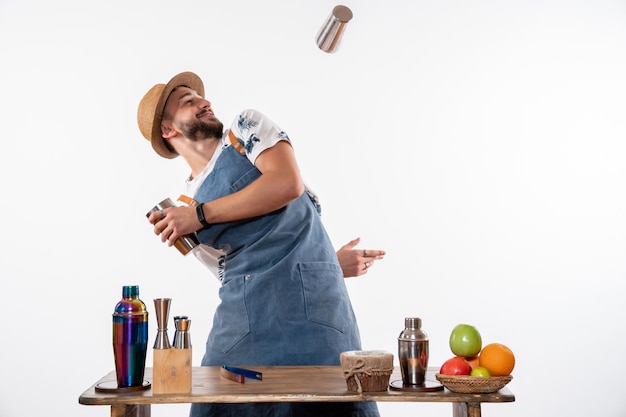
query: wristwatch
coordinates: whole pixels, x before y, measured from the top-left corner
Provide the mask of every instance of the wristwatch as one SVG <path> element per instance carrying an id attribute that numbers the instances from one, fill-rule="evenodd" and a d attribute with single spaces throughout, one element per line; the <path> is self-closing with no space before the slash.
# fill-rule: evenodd
<path id="1" fill-rule="evenodd" d="M 203 208 L 203 204 L 201 203 L 196 206 L 196 210 L 197 218 L 204 228 L 209 227 L 210 225 L 206 219 L 204 213 Z"/>

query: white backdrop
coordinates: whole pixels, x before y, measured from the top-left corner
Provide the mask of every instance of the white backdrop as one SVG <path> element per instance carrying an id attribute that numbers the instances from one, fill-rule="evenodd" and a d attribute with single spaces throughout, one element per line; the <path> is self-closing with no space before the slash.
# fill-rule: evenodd
<path id="1" fill-rule="evenodd" d="M 241 108 L 256 107 L 277 121 L 292 137 L 304 177 L 322 198 L 324 223 L 337 247 L 360 235 L 363 248 L 384 248 L 389 254 L 364 277 L 347 281 L 366 349 L 395 350 L 405 316 L 420 316 L 430 339 L 430 364 L 436 366 L 451 356 L 446 339 L 456 323 L 473 323 L 485 340 L 509 345 L 518 357 L 510 388 L 516 395 L 516 403 L 483 406 L 484 416 L 625 416 L 626 402 L 621 381 L 624 373 L 623 291 L 619 282 L 626 276 L 625 248 L 626 68 L 626 2 L 601 0 L 353 1 L 345 3 L 354 13 L 338 52 L 326 55 L 315 46 L 316 33 L 336 3 L 324 0 L 134 1 L 59 1 L 0 0 L 2 160 L 0 174 L 4 201 L 0 209 L 4 242 L 0 266 L 4 329 L 0 351 L 3 362 L 0 384 L 0 417 L 45 415 L 105 416 L 109 409 L 78 405 L 78 395 L 113 367 L 110 320 L 123 285 L 136 283 L 151 312 L 153 297 L 172 297 L 172 314 L 190 315 L 195 365 L 199 363 L 217 299 L 218 283 L 195 261 L 160 243 L 144 216 L 149 208 L 164 197 L 177 197 L 187 172 L 183 160 L 161 160 L 140 135 L 135 120 L 137 102 L 150 87 L 188 69 L 202 76 L 217 115 L 227 124 Z M 379 404 L 384 417 L 408 413 L 449 416 L 449 404 Z M 153 416 L 187 415 L 187 405 L 153 407 Z"/>

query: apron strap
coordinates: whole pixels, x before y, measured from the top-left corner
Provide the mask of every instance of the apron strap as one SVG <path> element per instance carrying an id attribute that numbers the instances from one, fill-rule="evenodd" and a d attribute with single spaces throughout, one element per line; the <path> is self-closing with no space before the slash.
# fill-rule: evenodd
<path id="1" fill-rule="evenodd" d="M 232 145 L 240 154 L 245 156 L 245 150 L 243 146 L 237 139 L 233 133 L 232 130 L 229 130 L 229 137 Z"/>
<path id="2" fill-rule="evenodd" d="M 188 206 L 192 206 L 194 207 L 198 205 L 198 202 L 194 199 L 188 196 L 184 195 L 181 194 L 178 198 L 178 201 L 180 201 L 188 205 Z"/>

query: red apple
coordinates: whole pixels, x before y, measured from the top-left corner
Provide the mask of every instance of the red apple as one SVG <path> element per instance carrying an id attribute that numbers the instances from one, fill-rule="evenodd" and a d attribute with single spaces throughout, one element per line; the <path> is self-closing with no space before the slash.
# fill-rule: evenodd
<path id="1" fill-rule="evenodd" d="M 445 375 L 470 375 L 472 368 L 465 360 L 464 358 L 459 356 L 455 356 L 445 361 L 442 365 L 439 373 Z"/>

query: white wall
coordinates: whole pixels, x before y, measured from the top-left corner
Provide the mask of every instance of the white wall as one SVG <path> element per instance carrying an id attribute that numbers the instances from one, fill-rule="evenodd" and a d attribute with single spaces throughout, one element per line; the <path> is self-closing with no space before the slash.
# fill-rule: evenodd
<path id="1" fill-rule="evenodd" d="M 324 0 L 116 1 L 107 2 L 2 0 L 0 4 L 0 117 L 2 121 L 1 209 L 4 243 L 0 266 L 4 335 L 1 343 L 0 416 L 43 415 L 105 416 L 109 409 L 78 405 L 78 395 L 113 367 L 110 327 L 111 314 L 125 284 L 138 284 L 145 302 L 162 295 L 173 298 L 173 313 L 191 317 L 195 364 L 199 364 L 219 287 L 197 262 L 160 243 L 143 215 L 162 197 L 177 197 L 187 170 L 182 160 L 159 159 L 139 133 L 135 121 L 137 102 L 151 86 L 187 69 L 202 75 L 218 116 L 227 123 L 237 110 L 252 106 L 270 115 L 291 135 L 306 181 L 321 195 L 324 221 L 337 247 L 359 235 L 364 248 L 384 248 L 389 255 L 364 277 L 347 282 L 361 326 L 364 348 L 395 350 L 405 316 L 420 316 L 430 337 L 431 365 L 439 365 L 451 355 L 446 341 L 453 326 L 464 321 L 478 327 L 485 341 L 509 344 L 518 357 L 511 388 L 517 402 L 483 406 L 484 416 L 625 416 L 626 402 L 621 381 L 625 372 L 623 291 L 618 286 L 626 274 L 625 248 L 626 66 L 626 2 L 616 0 L 346 1 L 354 13 L 338 52 L 329 56 L 316 48 L 315 34 L 336 3 Z M 384 417 L 410 412 L 438 416 L 451 415 L 449 404 L 380 404 Z M 187 414 L 187 406 L 152 407 L 154 416 Z"/>

